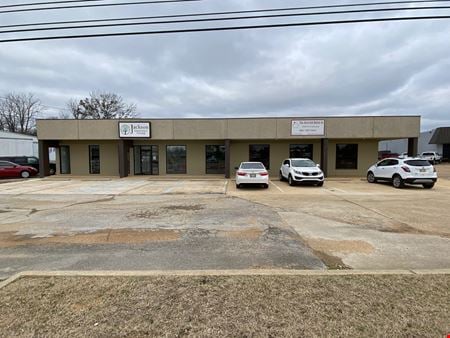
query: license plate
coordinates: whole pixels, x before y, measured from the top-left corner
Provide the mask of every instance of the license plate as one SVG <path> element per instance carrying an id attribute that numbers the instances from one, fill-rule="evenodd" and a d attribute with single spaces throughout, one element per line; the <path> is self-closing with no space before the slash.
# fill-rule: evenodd
<path id="1" fill-rule="evenodd" d="M 256 174 L 250 174 L 250 175 L 251 178 L 255 178 L 256 176 Z"/>
<path id="2" fill-rule="evenodd" d="M 424 169 L 420 169 L 421 174 L 422 173 L 424 173 L 428 170 Z"/>

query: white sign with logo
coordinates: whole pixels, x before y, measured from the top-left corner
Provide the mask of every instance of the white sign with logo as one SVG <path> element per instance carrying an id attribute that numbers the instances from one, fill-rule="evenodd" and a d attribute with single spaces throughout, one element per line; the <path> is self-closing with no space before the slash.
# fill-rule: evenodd
<path id="1" fill-rule="evenodd" d="M 292 120 L 291 135 L 294 136 L 324 136 L 325 124 L 325 120 Z"/>
<path id="2" fill-rule="evenodd" d="M 148 122 L 134 122 L 130 123 L 126 122 L 119 122 L 119 137 L 124 138 L 150 138 L 151 133 L 150 130 L 150 123 Z"/>

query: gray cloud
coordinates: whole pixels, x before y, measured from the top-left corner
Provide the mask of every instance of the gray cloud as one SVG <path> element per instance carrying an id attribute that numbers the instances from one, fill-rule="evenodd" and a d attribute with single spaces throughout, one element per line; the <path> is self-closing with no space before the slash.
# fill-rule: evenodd
<path id="1" fill-rule="evenodd" d="M 449 104 L 450 90 L 450 22 L 442 21 L 412 22 L 275 29 L 188 34 L 6 44 L 0 45 L 0 93 L 15 91 L 31 91 L 36 93 L 47 106 L 64 107 L 69 98 L 86 96 L 92 90 L 106 90 L 119 93 L 128 101 L 137 102 L 139 114 L 144 117 L 182 117 L 308 115 L 376 115 L 391 114 L 423 115 L 423 129 L 450 124 Z M 151 9 L 145 7 L 97 11 L 78 11 L 77 17 L 109 17 L 246 8 L 275 7 L 274 2 L 240 1 L 220 2 L 206 1 L 200 5 Z M 47 17 L 40 14 L 28 14 L 9 18 L 5 23 L 69 18 L 68 13 L 50 13 Z M 290 1 L 283 5 L 298 5 L 298 2 Z M 49 109 L 48 114 L 54 114 L 55 110 Z"/>

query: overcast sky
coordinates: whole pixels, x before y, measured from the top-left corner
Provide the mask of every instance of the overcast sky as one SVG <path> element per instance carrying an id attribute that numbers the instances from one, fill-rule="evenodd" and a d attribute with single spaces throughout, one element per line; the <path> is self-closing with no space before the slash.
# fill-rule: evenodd
<path id="1" fill-rule="evenodd" d="M 86 97 L 92 90 L 116 92 L 128 102 L 136 103 L 140 117 L 217 117 L 284 116 L 371 115 L 422 115 L 422 130 L 450 125 L 450 20 L 441 20 L 290 28 L 123 37 L 0 44 L 0 97 L 9 92 L 34 92 L 46 106 L 65 107 L 69 99 Z M 154 5 L 12 14 L 0 14 L 0 25 L 28 22 L 187 13 L 339 3 L 345 1 L 282 1 L 205 0 L 195 3 Z M 194 27 L 237 24 L 311 21 L 342 18 L 343 16 L 301 18 L 198 24 Z M 161 25 L 156 27 L 95 29 L 102 32 L 188 27 L 184 25 L 173 26 Z M 58 114 L 56 108 L 47 108 L 47 116 Z M 344 18 L 368 17 L 374 14 L 360 14 Z M 33 0 L 11 0 L 6 3 L 32 2 Z M 20 36 L 2 34 L 1 38 Z M 450 15 L 449 10 L 437 13 Z M 417 15 L 414 11 L 402 15 Z M 421 15 L 434 13 L 430 10 Z"/>

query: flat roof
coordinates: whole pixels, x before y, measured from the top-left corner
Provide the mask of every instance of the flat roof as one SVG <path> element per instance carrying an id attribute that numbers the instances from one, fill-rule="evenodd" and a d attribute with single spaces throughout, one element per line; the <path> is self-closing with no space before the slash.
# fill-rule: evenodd
<path id="1" fill-rule="evenodd" d="M 130 139 L 151 140 L 261 140 L 276 139 L 319 139 L 323 138 L 336 139 L 395 139 L 418 137 L 420 133 L 420 116 L 350 116 L 300 117 L 296 116 L 284 117 L 204 118 L 157 118 L 97 119 L 37 119 L 38 139 L 46 140 L 119 140 L 119 122 L 151 122 L 151 137 L 136 137 Z M 320 123 L 304 123 L 294 124 L 293 121 L 310 121 L 319 119 Z"/>

